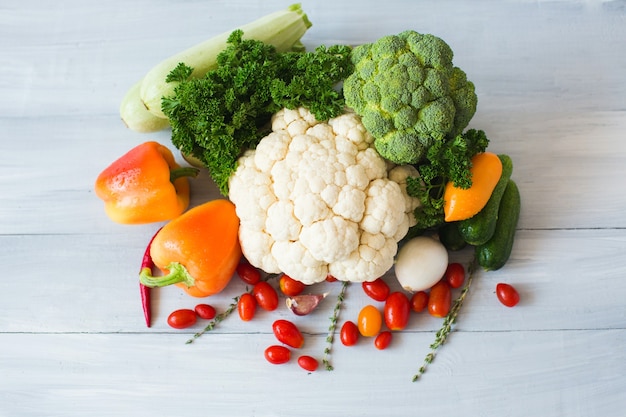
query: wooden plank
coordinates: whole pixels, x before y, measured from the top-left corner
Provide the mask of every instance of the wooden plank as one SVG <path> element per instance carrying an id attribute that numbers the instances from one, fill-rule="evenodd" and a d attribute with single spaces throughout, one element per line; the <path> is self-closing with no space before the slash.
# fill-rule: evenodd
<path id="1" fill-rule="evenodd" d="M 154 291 L 154 329 L 145 329 L 139 301 L 137 276 L 144 247 L 152 234 L 131 232 L 109 235 L 65 235 L 0 236 L 0 264 L 11 265 L 17 279 L 0 280 L 0 295 L 4 314 L 0 316 L 0 332 L 106 332 L 171 332 L 166 323 L 167 314 L 179 308 L 193 308 L 200 300 L 214 304 L 221 311 L 225 310 L 235 297 L 246 290 L 245 284 L 236 276 L 224 293 L 204 299 L 191 298 L 176 286 Z M 459 329 L 470 331 L 589 329 L 624 329 L 626 285 L 626 267 L 622 259 L 626 249 L 626 234 L 621 230 L 577 230 L 531 231 L 523 230 L 518 232 L 511 259 L 502 270 L 489 272 L 478 272 L 458 321 Z M 236 316 L 215 330 L 220 333 L 245 332 L 270 332 L 271 322 L 277 318 L 293 318 L 304 325 L 308 333 L 325 334 L 338 291 L 338 284 L 321 284 L 306 291 L 331 294 L 313 315 L 297 318 L 281 304 L 281 309 L 274 314 L 260 313 L 254 323 L 242 323 Z M 359 309 L 370 302 L 357 283 L 348 289 L 342 317 L 356 319 Z M 522 302 L 514 309 L 505 308 L 497 300 L 494 293 L 497 282 L 507 282 L 516 286 L 521 294 Z M 430 331 L 439 327 L 442 321 L 422 315 L 411 322 L 410 331 Z M 470 252 L 451 255 L 451 260 L 469 262 Z M 386 278 L 395 290 L 399 285 L 390 272 Z M 206 323 L 198 323 L 188 334 L 202 329 Z"/>
<path id="2" fill-rule="evenodd" d="M 368 339 L 351 348 L 339 346 L 333 352 L 334 371 L 307 374 L 293 362 L 280 366 L 270 365 L 263 358 L 263 349 L 274 341 L 271 335 L 239 334 L 211 336 L 194 345 L 183 345 L 172 335 L 105 335 L 89 334 L 67 335 L 0 335 L 3 353 L 0 359 L 0 414 L 10 416 L 45 416 L 133 414 L 138 416 L 171 415 L 202 416 L 206 415 L 265 416 L 293 413 L 304 416 L 333 415 L 338 410 L 360 416 L 403 415 L 414 413 L 452 415 L 460 409 L 468 415 L 546 416 L 620 416 L 626 401 L 621 388 L 626 367 L 626 353 L 617 347 L 626 344 L 626 330 L 569 331 L 461 332 L 452 336 L 419 382 L 411 383 L 412 375 L 420 366 L 432 334 L 401 334 L 387 351 L 376 351 Z M 302 352 L 318 356 L 324 345 L 324 337 L 309 338 Z"/>

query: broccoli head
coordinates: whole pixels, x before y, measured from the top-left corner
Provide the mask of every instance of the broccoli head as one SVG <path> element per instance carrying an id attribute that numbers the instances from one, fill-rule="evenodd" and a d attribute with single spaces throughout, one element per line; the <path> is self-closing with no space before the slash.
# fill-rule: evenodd
<path id="1" fill-rule="evenodd" d="M 426 157 L 429 148 L 436 143 L 451 140 L 464 131 L 476 111 L 477 99 L 473 83 L 467 80 L 466 74 L 452 63 L 453 53 L 448 44 L 438 37 L 409 30 L 396 35 L 385 36 L 372 43 L 354 47 L 351 56 L 355 71 L 344 81 L 343 90 L 346 104 L 361 116 L 364 125 L 375 139 L 375 147 L 382 156 L 398 164 L 418 163 Z"/>

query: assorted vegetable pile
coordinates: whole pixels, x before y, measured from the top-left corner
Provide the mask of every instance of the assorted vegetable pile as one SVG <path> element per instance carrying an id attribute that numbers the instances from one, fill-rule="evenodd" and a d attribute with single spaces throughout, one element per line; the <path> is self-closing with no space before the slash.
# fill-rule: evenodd
<path id="1" fill-rule="evenodd" d="M 222 312 L 203 302 L 172 312 L 167 321 L 172 328 L 190 328 L 199 318 L 210 322 L 194 339 L 236 311 L 242 321 L 253 321 L 257 308 L 276 311 L 282 298 L 296 316 L 311 314 L 328 294 L 315 291 L 317 283 L 338 281 L 340 286 L 322 361 L 327 369 L 336 330 L 343 346 L 355 346 L 360 338 L 372 338 L 375 348 L 383 350 L 393 341 L 393 334 L 407 328 L 410 315 L 426 311 L 444 323 L 414 380 L 418 379 L 448 336 L 478 267 L 486 271 L 503 268 L 511 254 L 521 205 L 520 193 L 512 177 L 513 163 L 509 155 L 488 152 L 489 139 L 483 130 L 466 129 L 477 109 L 476 89 L 463 70 L 453 65 L 453 49 L 439 37 L 409 30 L 354 47 L 346 45 L 319 46 L 313 51 L 305 51 L 300 39 L 312 25 L 299 5 L 293 5 L 172 56 L 148 72 L 124 97 L 119 111 L 126 126 L 140 133 L 171 128 L 171 143 L 192 166 L 180 167 L 168 147 L 150 140 L 134 148 L 107 167 L 96 180 L 96 193 L 105 203 L 105 211 L 113 221 L 125 224 L 162 223 L 147 248 L 138 274 L 147 326 L 151 326 L 150 289 L 175 284 L 195 299 L 222 293 L 236 274 L 248 288 Z M 292 321 L 279 319 L 271 326 L 278 343 L 263 352 L 269 363 L 287 363 L 306 341 Z M 223 197 L 189 208 L 189 179 L 205 168 Z M 372 301 L 353 319 L 339 321 L 343 300 L 350 284 L 357 283 Z M 511 308 L 519 302 L 519 293 L 509 284 L 499 283 L 495 291 L 501 303 Z M 466 267 L 449 259 L 450 251 L 471 250 L 474 258 Z M 302 354 L 297 363 L 310 373 L 318 368 L 319 360 Z"/>

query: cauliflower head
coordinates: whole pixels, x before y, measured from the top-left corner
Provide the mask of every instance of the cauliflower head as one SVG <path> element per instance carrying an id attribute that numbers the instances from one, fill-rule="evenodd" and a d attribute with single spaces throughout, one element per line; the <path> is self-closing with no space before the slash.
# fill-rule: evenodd
<path id="1" fill-rule="evenodd" d="M 383 159 L 372 146 L 374 138 L 367 132 L 357 114 L 347 113 L 321 123 L 304 107 L 293 110 L 284 109 L 273 115 L 272 132 L 262 139 L 255 149 L 246 151 L 239 159 L 237 168 L 229 181 L 229 198 L 235 205 L 240 221 L 239 235 L 243 253 L 251 264 L 269 273 L 284 273 L 307 284 L 321 282 L 330 274 L 340 280 L 358 282 L 374 280 L 392 267 L 397 250 L 397 244 L 416 221 L 412 214 L 418 201 L 406 194 L 406 177 L 419 175 L 412 166 L 393 166 Z"/>
<path id="2" fill-rule="evenodd" d="M 438 37 L 409 30 L 396 35 L 384 36 L 373 43 L 356 46 L 352 52 L 352 60 L 356 69 L 344 82 L 343 88 L 346 104 L 362 117 L 362 123 L 375 138 L 375 147 L 382 156 L 397 164 L 418 163 L 425 158 L 428 150 L 436 141 L 445 141 L 458 135 L 467 127 L 476 110 L 477 100 L 474 84 L 467 80 L 466 74 L 452 63 L 453 53 L 448 44 Z"/>

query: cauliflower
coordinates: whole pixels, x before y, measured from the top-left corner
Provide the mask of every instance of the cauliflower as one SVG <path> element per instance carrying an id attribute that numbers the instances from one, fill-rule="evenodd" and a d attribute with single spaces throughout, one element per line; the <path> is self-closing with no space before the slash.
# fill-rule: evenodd
<path id="1" fill-rule="evenodd" d="M 449 141 L 462 133 L 476 111 L 477 99 L 474 86 L 462 70 L 452 64 L 453 53 L 448 44 L 438 37 L 409 30 L 396 35 L 384 36 L 373 43 L 356 46 L 351 55 L 356 70 L 344 81 L 343 88 L 346 104 L 362 117 L 363 124 L 375 138 L 375 147 L 382 156 L 398 164 L 419 163 L 425 159 L 429 148 L 435 143 Z"/>
<path id="2" fill-rule="evenodd" d="M 238 161 L 238 167 L 229 180 L 229 198 L 235 205 L 240 221 L 239 237 L 244 255 L 251 264 L 269 273 L 284 273 L 306 284 L 321 282 L 330 274 L 340 280 L 359 282 L 374 280 L 392 267 L 397 250 L 397 244 L 415 222 L 412 212 L 419 201 L 406 193 L 406 177 L 418 175 L 414 167 L 406 166 L 393 166 L 383 159 L 372 146 L 374 138 L 367 132 L 357 114 L 346 113 L 325 122 L 318 122 L 308 110 L 300 108 L 295 110 L 283 109 L 273 116 L 271 133 L 262 139 L 255 149 L 246 151 Z"/>

